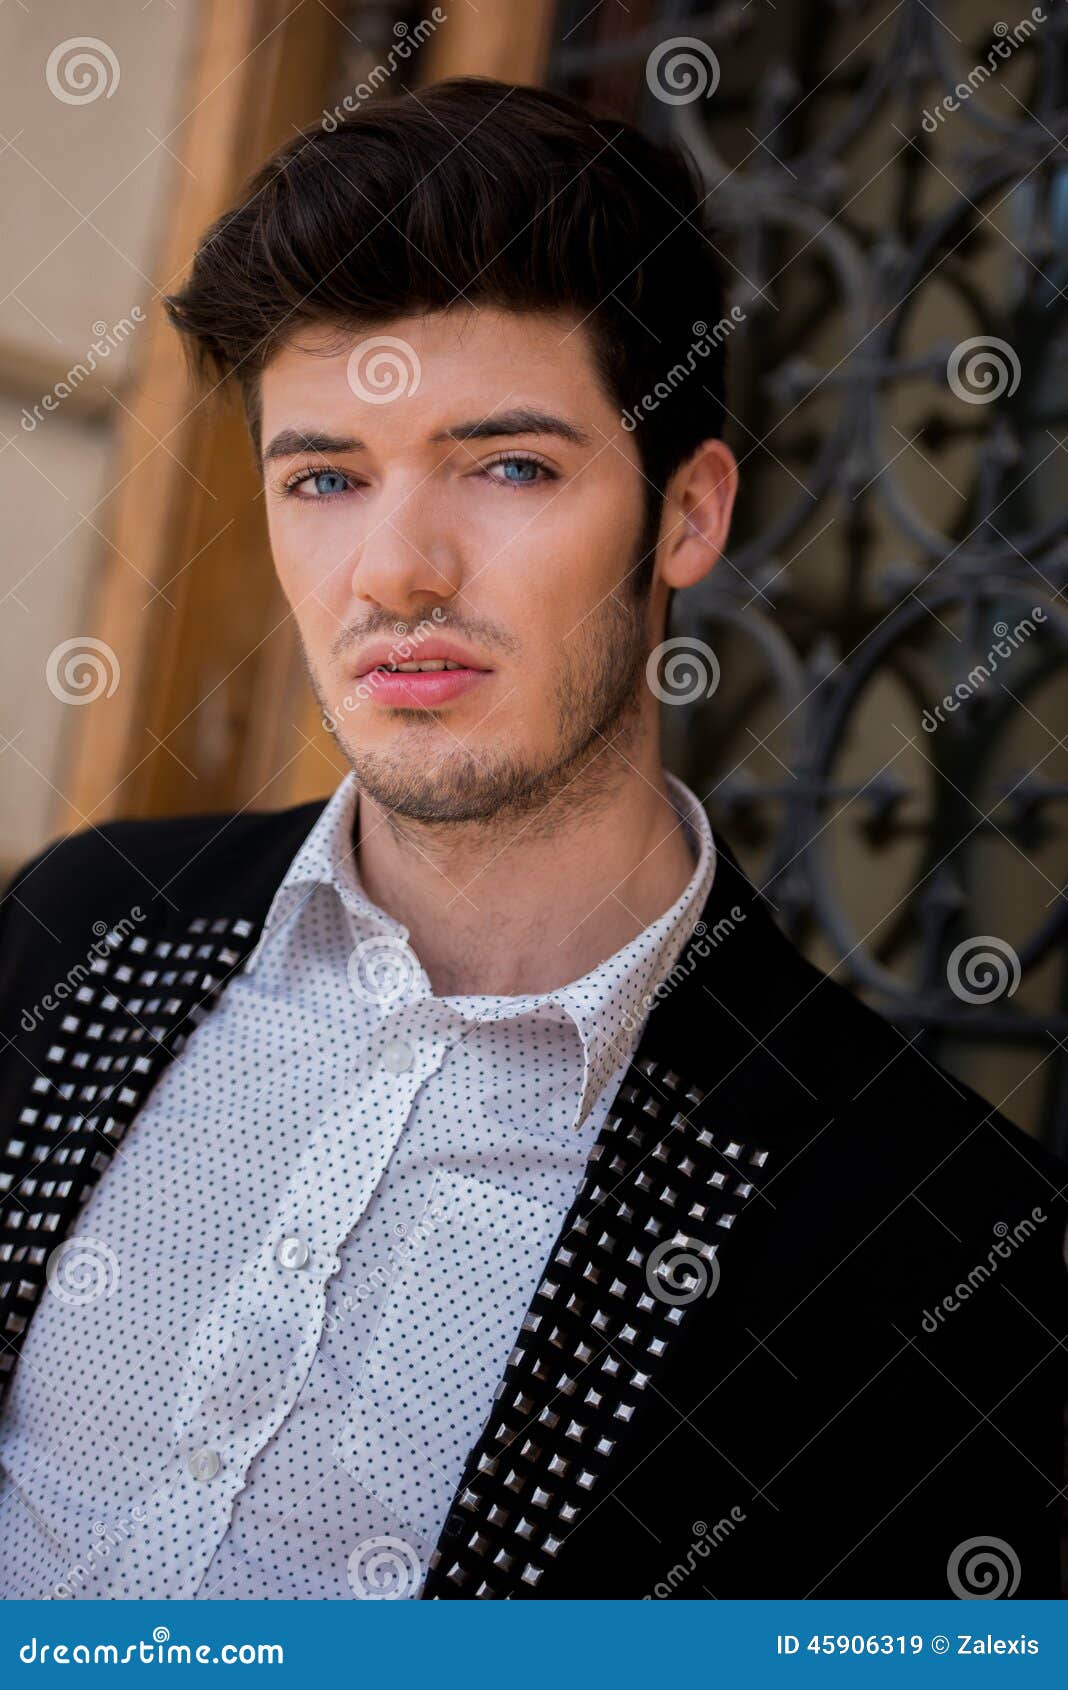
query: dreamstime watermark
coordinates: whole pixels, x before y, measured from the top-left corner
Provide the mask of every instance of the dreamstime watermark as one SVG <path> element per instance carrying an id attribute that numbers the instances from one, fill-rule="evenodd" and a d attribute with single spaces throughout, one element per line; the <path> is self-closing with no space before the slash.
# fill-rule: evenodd
<path id="1" fill-rule="evenodd" d="M 362 1540 L 353 1550 L 348 1558 L 346 1571 L 349 1585 L 358 1600 L 393 1600 L 414 1596 L 422 1582 L 423 1571 L 419 1557 L 413 1546 L 404 1539 L 389 1535 L 381 1535 Z"/>
<path id="2" fill-rule="evenodd" d="M 656 646 L 646 661 L 646 681 L 655 697 L 662 703 L 674 705 L 690 705 L 700 698 L 710 697 L 717 689 L 720 679 L 720 666 L 717 656 L 707 644 L 694 636 L 678 635 L 667 639 Z"/>
<path id="3" fill-rule="evenodd" d="M 45 419 L 45 415 L 57 411 L 97 369 L 100 363 L 107 359 L 114 350 L 122 345 L 147 318 L 140 306 L 131 307 L 129 315 L 110 325 L 101 320 L 92 324 L 94 338 L 83 358 L 73 365 L 53 385 L 52 389 L 38 400 L 31 409 L 23 408 L 20 422 L 24 432 L 33 432 Z"/>
<path id="4" fill-rule="evenodd" d="M 999 69 L 1000 63 L 1012 57 L 1014 51 L 1035 33 L 1038 25 L 1046 20 L 1047 14 L 1041 5 L 1035 5 L 1030 14 L 1011 27 L 1003 22 L 994 23 L 993 32 L 998 39 L 987 54 L 986 61 L 977 63 L 969 73 L 965 81 L 960 83 L 931 109 L 925 108 L 921 122 L 925 131 L 934 134 L 948 113 L 955 113 Z"/>
<path id="5" fill-rule="evenodd" d="M 951 693 L 944 695 L 940 703 L 932 708 L 926 708 L 921 719 L 924 730 L 930 733 L 946 721 L 942 711 L 952 714 L 986 682 L 997 671 L 999 658 L 1003 661 L 1012 655 L 1036 630 L 1035 624 L 1043 624 L 1047 620 L 1045 611 L 1040 605 L 1031 608 L 1030 615 L 1022 617 L 1012 629 L 1004 619 L 994 623 L 992 631 L 997 637 L 997 641 L 988 652 L 985 661 L 973 666 L 965 680 L 958 682 Z"/>
<path id="6" fill-rule="evenodd" d="M 358 399 L 371 404 L 386 404 L 417 393 L 421 381 L 421 363 L 413 346 L 402 338 L 389 335 L 378 335 L 360 341 L 349 354 L 346 371 L 349 388 Z"/>
<path id="7" fill-rule="evenodd" d="M 111 697 L 117 689 L 121 673 L 119 659 L 111 646 L 95 637 L 83 635 L 67 639 L 52 649 L 46 662 L 46 681 L 50 691 L 62 703 L 80 705 L 91 703 L 102 697 Z"/>
<path id="8" fill-rule="evenodd" d="M 432 1204 L 413 1227 L 399 1221 L 393 1230 L 398 1243 L 389 1246 L 386 1263 L 375 1264 L 367 1275 L 352 1288 L 343 1287 L 339 1302 L 346 1313 L 350 1313 L 357 1304 L 386 1289 L 407 1264 L 416 1245 L 429 1239 L 446 1217 L 442 1209 Z M 331 1309 L 323 1315 L 323 1325 L 326 1332 L 334 1333 L 344 1324 L 344 1314 Z"/>
<path id="9" fill-rule="evenodd" d="M 669 995 L 692 974 L 698 962 L 707 958 L 715 948 L 734 932 L 737 926 L 746 919 L 746 912 L 736 904 L 731 907 L 729 914 L 721 917 L 710 927 L 700 918 L 692 928 L 693 937 L 663 979 L 651 991 L 644 993 L 636 1012 L 629 1010 L 622 1012 L 620 1023 L 623 1030 L 631 1034 L 639 1030 L 650 1010 Z"/>
<path id="10" fill-rule="evenodd" d="M 1021 1575 L 1021 1564 L 1015 1550 L 1003 1539 L 991 1536 L 967 1539 L 952 1551 L 947 1564 L 947 1582 L 956 1596 L 964 1600 L 991 1600 L 1011 1597 L 1018 1587 Z"/>
<path id="11" fill-rule="evenodd" d="M 667 105 L 685 105 L 713 95 L 719 84 L 721 72 L 718 57 L 708 44 L 696 37 L 673 37 L 659 44 L 648 55 L 645 68 L 647 85 L 656 99 Z"/>
<path id="12" fill-rule="evenodd" d="M 427 18 L 422 19 L 413 27 L 400 20 L 393 25 L 393 33 L 397 38 L 388 51 L 385 62 L 375 65 L 331 111 L 323 110 L 321 116 L 321 128 L 332 134 L 345 119 L 376 94 L 381 86 L 391 77 L 399 66 L 407 63 L 415 50 L 423 44 L 440 24 L 446 21 L 448 14 L 439 6 L 435 6 Z"/>
<path id="13" fill-rule="evenodd" d="M 714 1294 L 720 1282 L 720 1265 L 714 1247 L 681 1233 L 676 1233 L 674 1237 L 663 1241 L 652 1250 L 646 1260 L 645 1277 L 648 1290 L 657 1300 L 673 1306 L 684 1306 Z"/>
<path id="14" fill-rule="evenodd" d="M 364 1002 L 385 1006 L 400 1000 L 410 992 L 419 974 L 419 965 L 405 940 L 389 935 L 375 935 L 359 942 L 348 958 L 347 973 L 349 985 L 354 994 Z"/>
<path id="15" fill-rule="evenodd" d="M 707 1560 L 715 1548 L 732 1536 L 738 1525 L 744 1523 L 748 1515 L 736 1504 L 729 1512 L 710 1527 L 704 1520 L 694 1521 L 692 1526 L 693 1538 L 684 1560 L 677 1562 L 642 1600 L 667 1599 L 690 1577 L 697 1571 L 700 1564 Z"/>
<path id="16" fill-rule="evenodd" d="M 986 1004 L 1015 994 L 1021 980 L 1022 966 L 1018 954 L 1010 944 L 996 936 L 986 934 L 969 937 L 956 945 L 947 960 L 947 982 L 955 997 L 970 1004 Z"/>
<path id="17" fill-rule="evenodd" d="M 396 623 L 393 630 L 396 640 L 383 662 L 397 664 L 416 661 L 419 646 L 436 631 L 445 615 L 444 607 L 435 606 L 430 615 L 411 629 L 405 622 Z M 333 710 L 323 711 L 322 723 L 327 732 L 334 733 L 345 716 L 363 703 L 370 702 L 388 670 L 377 668 L 363 675 L 353 691 L 344 697 Z"/>
<path id="18" fill-rule="evenodd" d="M 93 973 L 99 973 L 110 954 L 146 916 L 140 906 L 134 905 L 128 915 L 113 925 L 103 920 L 93 921 L 92 930 L 96 938 L 89 947 L 84 960 L 77 963 L 34 1005 L 22 1010 L 20 1024 L 26 1032 L 32 1032 L 48 1014 L 54 1013 L 63 1003 L 74 995 Z"/>
<path id="19" fill-rule="evenodd" d="M 993 1229 L 997 1241 L 987 1253 L 986 1261 L 977 1263 L 957 1285 L 931 1309 L 925 1309 L 920 1323 L 923 1330 L 930 1334 L 937 1333 L 947 1316 L 954 1313 L 996 1273 L 1001 1262 L 1010 1259 L 1016 1250 L 1036 1233 L 1038 1228 L 1048 1217 L 1037 1204 L 1028 1217 L 1024 1217 L 1011 1228 L 1003 1221 L 996 1223 Z"/>
<path id="20" fill-rule="evenodd" d="M 63 1579 L 52 1585 L 52 1596 L 56 1599 L 75 1599 L 77 1592 L 84 1588 L 99 1570 L 102 1563 L 133 1534 L 135 1527 L 147 1523 L 143 1505 L 139 1503 L 132 1507 L 129 1514 L 112 1523 L 96 1520 L 92 1527 L 93 1537 L 83 1559 L 67 1568 Z"/>
<path id="21" fill-rule="evenodd" d="M 631 409 L 626 407 L 621 414 L 621 425 L 627 432 L 634 432 L 644 415 L 651 414 L 686 380 L 694 373 L 698 359 L 705 358 L 746 320 L 746 314 L 740 306 L 734 305 L 726 316 L 718 320 L 710 330 L 705 322 L 698 320 L 693 325 L 694 340 L 687 352 L 684 360 L 673 365 L 664 377 L 655 384 L 653 391 L 642 396 Z"/>
<path id="22" fill-rule="evenodd" d="M 52 49 L 47 61 L 45 75 L 47 87 L 54 97 L 66 104 L 81 105 L 92 103 L 100 97 L 111 98 L 120 83 L 120 64 L 112 48 L 101 39 L 92 37 L 74 37 L 65 40 Z"/>
<path id="23" fill-rule="evenodd" d="M 48 1289 L 60 1303 L 75 1306 L 83 1306 L 112 1296 L 117 1288 L 119 1275 L 119 1262 L 114 1250 L 104 1241 L 84 1235 L 77 1235 L 64 1241 L 47 1257 L 46 1280 Z"/>
<path id="24" fill-rule="evenodd" d="M 963 340 L 952 349 L 947 362 L 947 384 L 957 398 L 969 404 L 988 404 L 1006 395 L 1011 397 L 1018 388 L 1022 372 L 1019 356 L 1009 342 L 994 336 L 980 335 Z"/>

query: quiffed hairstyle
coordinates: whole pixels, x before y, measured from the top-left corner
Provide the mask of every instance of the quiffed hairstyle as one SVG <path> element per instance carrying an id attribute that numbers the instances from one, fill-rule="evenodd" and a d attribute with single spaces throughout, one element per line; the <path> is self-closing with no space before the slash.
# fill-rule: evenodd
<path id="1" fill-rule="evenodd" d="M 283 146 L 246 185 L 238 203 L 209 229 L 196 253 L 188 281 L 164 302 L 199 377 L 212 385 L 232 378 L 240 385 L 255 445 L 259 451 L 259 375 L 275 353 L 310 323 L 331 322 L 358 332 L 396 318 L 464 303 L 526 310 L 569 309 L 583 321 L 606 392 L 632 420 L 639 458 L 658 505 L 667 479 L 703 440 L 721 433 L 724 413 L 724 348 L 719 338 L 694 358 L 694 340 L 722 317 L 725 279 L 703 215 L 704 192 L 696 167 L 680 147 L 655 143 L 622 119 L 594 116 L 575 101 L 542 89 L 464 76 L 409 94 L 376 98 L 329 127 L 311 127 Z"/>

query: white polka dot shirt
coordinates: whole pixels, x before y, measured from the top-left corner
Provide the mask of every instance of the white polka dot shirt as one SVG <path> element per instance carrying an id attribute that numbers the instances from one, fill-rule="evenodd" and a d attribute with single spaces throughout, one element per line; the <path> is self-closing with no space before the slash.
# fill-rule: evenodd
<path id="1" fill-rule="evenodd" d="M 32 1322 L 0 1425 L 0 1595 L 6 1598 L 361 1598 L 416 1596 L 468 1455 L 491 1411 L 495 1388 L 651 1005 L 701 914 L 714 875 L 715 849 L 705 812 L 682 782 L 666 777 L 696 861 L 692 880 L 666 913 L 594 970 L 564 988 L 531 996 L 435 996 L 402 926 L 365 896 L 353 859 L 356 786 L 349 775 L 327 805 L 278 888 L 256 950 L 162 1076 L 79 1218 L 71 1247 L 110 1264 L 105 1293 L 85 1300 L 47 1290 Z"/>

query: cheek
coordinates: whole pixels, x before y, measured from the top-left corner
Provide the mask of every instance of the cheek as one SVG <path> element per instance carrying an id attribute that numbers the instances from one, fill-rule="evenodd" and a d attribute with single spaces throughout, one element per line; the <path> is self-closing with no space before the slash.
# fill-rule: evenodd
<path id="1" fill-rule="evenodd" d="M 268 534 L 275 570 L 283 591 L 295 614 L 302 617 L 312 598 L 330 602 L 346 598 L 351 590 L 351 569 L 345 559 L 343 546 L 335 535 L 331 538 L 324 527 L 318 533 L 309 521 L 296 519 L 283 511 L 268 515 Z"/>

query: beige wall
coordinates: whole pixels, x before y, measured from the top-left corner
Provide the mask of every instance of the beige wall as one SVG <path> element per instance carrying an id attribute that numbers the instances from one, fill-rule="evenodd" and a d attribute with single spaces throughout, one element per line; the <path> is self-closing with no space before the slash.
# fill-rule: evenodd
<path id="1" fill-rule="evenodd" d="M 135 311 L 145 316 L 153 296 L 153 259 L 176 165 L 168 136 L 180 120 L 186 66 L 199 10 L 195 0 L 139 5 L 51 0 L 45 7 L 0 7 L 0 200 L 5 210 L 0 262 L 0 736 L 0 873 L 54 832 L 61 743 L 72 712 L 86 707 L 54 697 L 46 678 L 47 659 L 58 643 L 87 634 L 94 582 L 103 562 L 113 427 L 140 333 Z M 64 41 L 93 36 L 110 47 L 118 66 L 117 80 L 101 51 L 88 48 L 104 73 L 100 94 L 85 103 L 69 103 L 51 90 L 48 74 L 49 55 Z M 94 339 L 101 343 L 96 370 L 35 421 L 31 413 L 75 365 L 84 364 Z M 51 78 L 57 89 L 78 95 L 98 85 L 92 74 L 86 86 L 65 54 Z"/>

